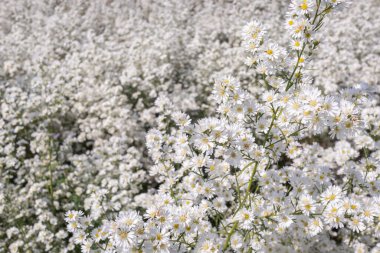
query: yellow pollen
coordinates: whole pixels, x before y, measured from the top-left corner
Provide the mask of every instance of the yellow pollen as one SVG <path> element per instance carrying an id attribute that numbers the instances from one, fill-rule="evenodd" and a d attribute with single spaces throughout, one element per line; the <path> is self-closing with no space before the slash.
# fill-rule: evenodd
<path id="1" fill-rule="evenodd" d="M 292 106 L 293 109 L 296 110 L 300 108 L 300 105 L 297 103 L 293 103 Z"/>
<path id="2" fill-rule="evenodd" d="M 306 116 L 307 116 L 311 115 L 311 111 L 304 111 L 303 115 Z"/>
<path id="3" fill-rule="evenodd" d="M 123 240 L 125 240 L 128 236 L 128 232 L 124 231 L 120 231 L 122 232 L 119 232 L 119 237 Z"/>
<path id="4" fill-rule="evenodd" d="M 207 243 L 202 246 L 202 250 L 208 251 L 210 248 L 210 247 Z"/>
<path id="5" fill-rule="evenodd" d="M 179 219 L 181 222 L 185 222 L 187 218 L 186 217 L 185 215 L 181 215 L 179 218 Z"/>
<path id="6" fill-rule="evenodd" d="M 352 221 L 354 225 L 358 225 L 359 224 L 359 220 L 357 218 L 353 218 Z"/>
<path id="7" fill-rule="evenodd" d="M 327 200 L 332 201 L 336 199 L 336 195 L 335 194 L 331 194 L 331 195 L 327 197 Z"/>
<path id="8" fill-rule="evenodd" d="M 345 127 L 348 128 L 348 129 L 353 127 L 353 126 L 352 122 L 348 121 L 345 122 Z"/>
<path id="9" fill-rule="evenodd" d="M 335 115 L 334 120 L 335 123 L 339 123 L 341 121 L 341 117 L 340 116 L 336 116 Z"/>
<path id="10" fill-rule="evenodd" d="M 316 100 L 311 100 L 309 103 L 309 105 L 314 107 L 318 105 L 316 104 L 318 104 Z"/>

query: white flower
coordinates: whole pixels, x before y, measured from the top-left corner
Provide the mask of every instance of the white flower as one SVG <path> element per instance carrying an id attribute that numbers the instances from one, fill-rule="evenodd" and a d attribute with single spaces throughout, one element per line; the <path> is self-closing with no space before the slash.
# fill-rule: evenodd
<path id="1" fill-rule="evenodd" d="M 291 7 L 291 8 L 296 14 L 300 15 L 309 13 L 313 11 L 313 9 L 315 2 L 311 0 L 292 0 Z"/>
<path id="2" fill-rule="evenodd" d="M 321 219 L 317 218 L 314 218 L 310 220 L 308 224 L 309 224 L 308 229 L 308 233 L 312 236 L 314 236 L 320 233 L 323 229 L 323 223 Z"/>
<path id="3" fill-rule="evenodd" d="M 72 210 L 67 212 L 66 211 L 65 217 L 66 215 L 65 221 L 68 222 L 78 221 L 83 215 L 83 212 L 81 211 L 76 211 Z"/>
<path id="4" fill-rule="evenodd" d="M 327 190 L 322 193 L 321 198 L 322 203 L 325 205 L 332 203 L 337 202 L 341 200 L 341 195 L 342 191 L 339 187 L 335 186 L 330 186 Z"/>
<path id="5" fill-rule="evenodd" d="M 89 253 L 91 250 L 93 243 L 94 242 L 90 239 L 85 240 L 82 244 L 81 249 L 83 253 Z"/>
<path id="6" fill-rule="evenodd" d="M 136 235 L 135 237 L 135 232 L 123 229 L 118 229 L 114 237 L 115 243 L 116 245 L 124 250 L 127 250 L 131 248 L 135 243 Z"/>
<path id="7" fill-rule="evenodd" d="M 314 201 L 310 195 L 308 195 L 304 194 L 303 196 L 302 194 L 299 200 L 299 205 L 301 210 L 307 215 L 309 215 L 315 211 L 316 207 Z"/>
<path id="8" fill-rule="evenodd" d="M 69 232 L 74 232 L 78 230 L 81 226 L 80 225 L 77 221 L 72 221 L 68 223 L 67 228 Z"/>
<path id="9" fill-rule="evenodd" d="M 269 43 L 263 46 L 263 55 L 268 59 L 274 61 L 272 60 L 276 60 L 281 56 L 282 52 L 282 51 L 278 45 L 278 44 L 273 43 Z"/>
<path id="10" fill-rule="evenodd" d="M 248 229 L 252 228 L 253 224 L 254 216 L 252 212 L 246 209 L 242 209 L 237 215 L 237 218 L 239 222 L 241 228 Z"/>
<path id="11" fill-rule="evenodd" d="M 359 233 L 365 229 L 365 226 L 360 217 L 356 216 L 352 216 L 354 217 L 351 217 L 349 221 L 349 225 L 350 229 L 351 229 L 355 232 Z"/>
<path id="12" fill-rule="evenodd" d="M 250 22 L 243 27 L 242 36 L 244 40 L 249 41 L 255 41 L 260 42 L 261 38 L 262 39 L 266 32 L 263 28 L 262 24 L 261 24 L 257 21 L 253 21 L 251 22 Z"/>
<path id="13" fill-rule="evenodd" d="M 136 211 L 129 211 L 127 212 L 120 212 L 116 220 L 117 224 L 119 228 L 129 229 L 130 230 L 135 228 L 141 220 L 141 218 Z"/>
<path id="14" fill-rule="evenodd" d="M 84 244 L 86 241 L 87 237 L 85 232 L 83 231 L 77 231 L 74 235 L 74 240 L 76 244 Z"/>

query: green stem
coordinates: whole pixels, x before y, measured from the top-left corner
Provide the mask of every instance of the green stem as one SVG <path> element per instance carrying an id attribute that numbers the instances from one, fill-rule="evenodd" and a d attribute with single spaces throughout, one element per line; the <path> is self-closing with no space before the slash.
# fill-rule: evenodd
<path id="1" fill-rule="evenodd" d="M 271 130 L 272 130 L 274 123 L 275 119 L 277 118 L 276 113 L 277 115 L 277 111 L 279 108 L 276 110 L 273 107 L 272 111 L 273 111 L 272 119 L 268 130 L 265 136 L 265 138 L 263 146 L 265 146 L 265 145 L 267 141 Z"/>
<path id="2" fill-rule="evenodd" d="M 300 59 L 303 53 L 306 46 L 306 43 L 303 43 L 303 46 L 301 51 L 298 55 L 297 62 L 295 67 L 290 77 L 289 77 L 287 85 L 285 91 L 287 91 L 293 86 L 292 82 L 291 82 L 294 75 L 299 65 Z"/>
<path id="3" fill-rule="evenodd" d="M 254 176 L 256 173 L 258 165 L 258 161 L 257 163 L 256 161 L 255 166 L 251 174 L 250 179 L 248 183 L 247 189 L 243 200 L 239 205 L 235 212 L 234 211 L 233 217 L 237 214 L 240 209 L 244 206 L 247 199 L 249 195 L 250 189 L 252 185 Z"/>
<path id="4" fill-rule="evenodd" d="M 231 237 L 236 229 L 238 225 L 238 221 L 235 221 L 232 228 L 227 237 L 224 245 L 223 250 L 224 251 L 228 248 L 230 241 Z"/>
<path id="5" fill-rule="evenodd" d="M 318 15 L 318 13 L 320 6 L 321 0 L 317 0 L 317 8 L 316 13 L 313 20 L 311 24 L 314 25 L 315 22 Z"/>
<path id="6" fill-rule="evenodd" d="M 246 200 L 248 197 L 249 196 L 253 181 L 254 177 L 257 171 L 258 163 L 257 161 L 255 165 L 255 166 L 251 174 L 247 189 L 243 200 L 243 204 L 245 204 Z"/>

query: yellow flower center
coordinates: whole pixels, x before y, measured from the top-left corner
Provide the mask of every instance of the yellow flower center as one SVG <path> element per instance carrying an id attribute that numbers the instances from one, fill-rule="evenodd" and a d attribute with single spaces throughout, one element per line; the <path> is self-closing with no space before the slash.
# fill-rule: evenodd
<path id="1" fill-rule="evenodd" d="M 300 7 L 302 10 L 307 10 L 308 8 L 308 6 L 306 2 L 305 2 L 301 4 Z"/>
<path id="2" fill-rule="evenodd" d="M 336 116 L 335 115 L 334 120 L 335 123 L 339 123 L 341 121 L 341 117 L 340 116 Z"/>
<path id="3" fill-rule="evenodd" d="M 353 127 L 353 125 L 351 121 L 346 121 L 345 123 L 345 127 L 349 129 Z"/>
<path id="4" fill-rule="evenodd" d="M 316 100 L 311 100 L 309 103 L 309 105 L 313 107 L 317 106 L 317 104 L 318 104 Z"/>
<path id="5" fill-rule="evenodd" d="M 332 201 L 336 199 L 336 195 L 334 194 L 329 195 L 331 196 L 327 196 L 327 200 Z"/>
<path id="6" fill-rule="evenodd" d="M 297 103 L 293 103 L 292 106 L 292 107 L 294 110 L 298 110 L 300 107 L 301 106 Z"/>
<path id="7" fill-rule="evenodd" d="M 124 231 L 120 231 L 122 232 L 119 232 L 119 237 L 123 240 L 125 240 L 128 236 L 128 232 Z"/>

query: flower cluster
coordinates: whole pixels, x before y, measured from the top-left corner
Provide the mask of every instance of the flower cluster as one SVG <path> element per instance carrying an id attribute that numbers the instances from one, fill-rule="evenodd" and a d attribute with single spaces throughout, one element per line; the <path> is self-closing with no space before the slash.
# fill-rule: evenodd
<path id="1" fill-rule="evenodd" d="M 241 20 L 234 18 L 242 12 L 246 18 L 252 15 L 265 15 L 270 9 L 279 14 L 284 3 L 265 4 L 260 1 L 243 0 L 238 4 L 230 3 L 223 5 L 209 1 L 200 7 L 198 0 L 184 1 L 170 0 L 164 1 L 85 1 L 4 0 L 0 7 L 0 117 L 0 252 L 60 252 L 75 251 L 72 235 L 65 230 L 64 212 L 72 208 L 85 210 L 95 217 L 100 216 L 100 211 L 111 214 L 132 206 L 138 206 L 149 186 L 158 184 L 147 172 L 152 162 L 146 154 L 145 141 L 146 130 L 161 124 L 161 113 L 171 100 L 177 107 L 197 117 L 207 113 L 209 104 L 206 99 L 211 87 L 209 83 L 213 76 L 228 69 L 240 73 L 246 68 L 240 65 L 240 59 L 228 56 L 235 54 L 237 43 L 235 32 Z"/>
<path id="2" fill-rule="evenodd" d="M 301 178 L 318 177 L 328 178 L 346 194 L 354 191 L 362 206 L 373 203 L 378 183 L 377 173 L 380 126 L 378 100 L 378 63 L 380 59 L 378 37 L 378 0 L 356 0 L 347 11 L 341 1 L 293 1 L 288 9 L 289 1 L 240 0 L 236 1 L 164 0 L 92 0 L 45 1 L 3 0 L 0 6 L 0 197 L 0 252 L 76 252 L 89 250 L 113 250 L 105 244 L 119 242 L 127 235 L 112 233 L 108 225 L 101 234 L 96 232 L 101 225 L 119 223 L 122 213 L 139 221 L 134 225 L 117 225 L 128 234 L 128 241 L 117 250 L 132 244 L 148 252 L 168 246 L 171 251 L 201 251 L 198 241 L 208 239 L 223 249 L 234 220 L 230 213 L 237 208 L 236 183 L 231 183 L 237 172 L 252 162 L 265 157 L 270 160 L 270 171 L 302 170 L 308 172 Z M 330 251 L 347 251 L 342 230 L 324 228 L 324 234 L 309 240 L 309 253 L 319 246 Z M 377 228 L 363 218 L 367 237 L 353 237 L 351 243 L 359 252 L 374 247 L 373 236 Z M 248 184 L 243 177 L 254 168 L 254 162 L 238 177 L 240 200 L 244 199 Z M 165 213 L 166 223 L 160 223 L 146 215 L 152 206 Z M 173 235 L 170 223 L 181 234 L 189 229 L 189 223 L 202 237 Z M 231 247 L 241 232 L 240 222 L 229 238 L 227 249 Z M 258 167 L 250 188 L 253 193 L 262 173 L 262 163 Z M 254 17 L 264 22 L 251 22 L 241 31 L 242 21 Z M 172 221 L 184 211 L 190 215 L 184 226 L 183 218 Z M 153 240 L 158 231 L 165 235 L 161 244 Z M 374 192 L 366 195 L 357 190 L 356 184 Z M 215 215 L 206 208 L 210 203 L 222 213 Z M 317 25 L 322 17 L 327 28 L 320 31 Z M 87 216 L 79 212 L 65 216 L 67 210 L 82 210 Z M 241 84 L 231 77 L 218 78 L 227 74 L 238 76 Z M 279 183 L 290 189 L 289 180 L 285 178 Z M 249 56 L 245 67 L 243 49 L 248 50 Z M 187 177 L 199 171 L 203 172 L 193 180 Z M 318 10 L 319 15 L 314 22 L 310 18 Z M 212 81 L 217 79 L 212 100 Z M 307 247 L 303 240 L 297 244 L 298 248 Z M 227 178 L 219 182 L 210 175 Z M 147 136 L 149 152 L 146 147 L 146 132 L 154 127 Z M 353 86 L 363 80 L 369 85 Z M 314 202 L 321 201 L 315 193 L 312 197 Z M 298 60 L 304 41 L 307 45 Z M 252 214 L 252 209 L 245 203 L 244 208 Z M 243 237 L 244 250 L 249 239 Z M 286 238 L 277 243 L 288 245 Z M 65 230 L 66 222 L 70 222 L 69 231 Z M 291 40 L 282 34 L 290 32 Z M 317 205 L 310 215 L 318 213 Z M 299 63 L 290 82 L 289 77 Z M 245 130 L 246 140 L 239 132 Z M 226 233 L 219 227 L 227 225 Z M 349 219 L 342 222 L 349 227 Z M 198 166 L 195 172 L 188 169 Z M 333 10 L 334 15 L 324 15 Z M 324 9 L 330 5 L 335 9 Z"/>
<path id="3" fill-rule="evenodd" d="M 244 88 L 236 78 L 228 76 L 216 80 L 212 93 L 215 109 L 213 116 L 203 118 L 193 122 L 188 114 L 181 112 L 167 99 L 161 98 L 155 102 L 162 110 L 155 129 L 151 129 L 146 136 L 146 145 L 154 164 L 148 171 L 158 184 L 136 199 L 137 207 L 129 208 L 114 215 L 102 211 L 103 199 L 96 204 L 100 206 L 98 214 L 86 216 L 80 211 L 68 211 L 66 215 L 68 230 L 74 234 L 75 242 L 81 245 L 82 253 L 94 250 L 105 252 L 209 252 L 379 252 L 380 224 L 380 188 L 379 97 L 377 91 L 363 84 L 335 93 L 326 93 L 316 87 L 313 78 L 307 74 L 312 64 L 312 57 L 319 44 L 317 33 L 324 23 L 326 15 L 346 5 L 346 1 L 292 0 L 286 21 L 290 42 L 286 48 L 266 38 L 266 29 L 257 21 L 247 23 L 242 32 L 243 46 L 249 53 L 246 63 L 255 69 L 259 81 L 263 86 L 262 93 L 252 92 Z"/>

